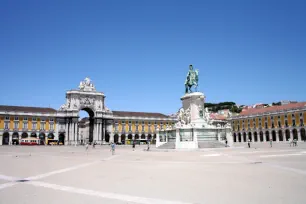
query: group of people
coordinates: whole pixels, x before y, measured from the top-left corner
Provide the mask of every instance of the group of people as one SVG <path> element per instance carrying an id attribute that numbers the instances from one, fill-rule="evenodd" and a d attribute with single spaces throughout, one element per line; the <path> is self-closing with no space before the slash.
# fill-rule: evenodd
<path id="1" fill-rule="evenodd" d="M 115 153 L 116 144 L 113 142 L 111 142 L 110 145 L 111 149 L 110 150 L 112 153 L 113 156 Z M 133 152 L 134 150 L 135 152 L 136 142 L 134 139 L 132 142 L 132 146 Z M 147 147 L 146 151 L 149 151 L 150 149 L 150 141 L 147 141 Z M 86 143 L 85 148 L 86 151 L 88 151 L 89 145 L 89 143 Z M 94 142 L 92 143 L 94 149 L 96 147 L 94 146 L 98 143 Z"/>

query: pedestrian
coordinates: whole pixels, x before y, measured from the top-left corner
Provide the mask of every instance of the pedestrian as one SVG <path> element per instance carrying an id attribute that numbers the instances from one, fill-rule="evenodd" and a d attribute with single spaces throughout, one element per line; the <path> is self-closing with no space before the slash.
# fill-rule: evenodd
<path id="1" fill-rule="evenodd" d="M 135 149 L 135 139 L 134 141 L 133 139 L 132 144 L 133 152 Z"/>
<path id="2" fill-rule="evenodd" d="M 93 147 L 94 149 L 96 144 L 94 140 L 93 145 Z"/>
<path id="3" fill-rule="evenodd" d="M 88 146 L 89 146 L 87 142 L 85 147 L 86 149 L 84 150 L 88 151 Z"/>
<path id="4" fill-rule="evenodd" d="M 292 142 L 291 138 L 288 139 L 289 143 L 290 147 L 291 147 Z"/>
<path id="5" fill-rule="evenodd" d="M 248 146 L 250 149 L 250 142 L 251 142 L 249 138 L 248 140 Z"/>
<path id="6" fill-rule="evenodd" d="M 149 151 L 150 147 L 150 141 L 148 139 L 147 144 L 147 151 Z"/>
<path id="7" fill-rule="evenodd" d="M 227 147 L 228 142 L 226 138 L 225 143 L 225 147 Z"/>
<path id="8" fill-rule="evenodd" d="M 115 153 L 115 143 L 113 142 L 111 143 L 111 147 L 112 155 L 116 154 Z"/>
<path id="9" fill-rule="evenodd" d="M 272 147 L 272 138 L 270 138 L 270 147 Z"/>

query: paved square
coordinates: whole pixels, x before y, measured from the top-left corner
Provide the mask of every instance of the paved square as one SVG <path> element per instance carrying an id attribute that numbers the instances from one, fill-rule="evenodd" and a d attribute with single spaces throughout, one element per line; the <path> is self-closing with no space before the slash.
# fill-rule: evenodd
<path id="1" fill-rule="evenodd" d="M 50 147 L 0 146 L 0 203 L 92 203 L 104 203 L 119 204 L 123 203 L 160 204 L 214 203 L 306 203 L 305 191 L 306 187 L 306 143 L 300 143 L 298 147 L 290 147 L 286 144 L 274 144 L 271 149 L 268 143 L 254 145 L 249 150 L 244 143 L 235 148 L 207 149 L 199 151 L 159 151 L 153 148 L 151 152 L 143 151 L 145 147 L 137 146 L 136 151 L 132 151 L 131 146 L 117 146 L 116 155 L 112 156 L 108 146 L 98 146 L 94 149 L 90 147 L 88 153 L 83 146 L 75 147 Z"/>

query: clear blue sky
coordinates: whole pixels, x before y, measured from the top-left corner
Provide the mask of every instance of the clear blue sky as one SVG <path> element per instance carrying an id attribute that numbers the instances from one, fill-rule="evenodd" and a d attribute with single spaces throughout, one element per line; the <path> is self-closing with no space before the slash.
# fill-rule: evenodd
<path id="1" fill-rule="evenodd" d="M 180 97 L 184 94 L 184 83 L 189 63 L 200 70 L 200 83 L 199 90 L 205 93 L 208 102 L 234 101 L 239 104 L 251 104 L 259 102 L 269 103 L 281 100 L 291 100 L 306 101 L 305 87 L 306 67 L 306 1 L 253 1 L 249 0 L 233 1 L 215 1 L 143 0 L 75 1 L 9 0 L 0 0 L 0 47 L 1 91 L 0 104 L 35 106 L 50 106 L 56 109 L 65 102 L 65 92 L 78 86 L 80 81 L 87 76 L 92 79 L 97 89 L 105 93 L 107 106 L 113 110 L 163 112 L 167 114 L 176 112 L 181 105 Z"/>

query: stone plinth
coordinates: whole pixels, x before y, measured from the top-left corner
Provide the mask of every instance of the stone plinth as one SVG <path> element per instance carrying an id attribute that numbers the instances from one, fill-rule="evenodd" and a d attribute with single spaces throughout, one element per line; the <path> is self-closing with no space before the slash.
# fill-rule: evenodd
<path id="1" fill-rule="evenodd" d="M 182 97 L 181 98 L 183 106 L 184 112 L 190 112 L 189 116 L 190 118 L 190 123 L 196 123 L 199 121 L 203 120 L 204 114 L 204 109 L 205 97 L 203 93 L 199 92 L 193 92 L 195 93 L 190 93 L 186 94 Z"/>

